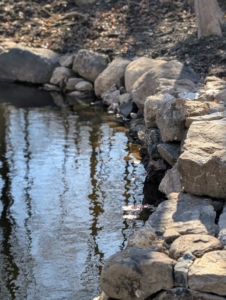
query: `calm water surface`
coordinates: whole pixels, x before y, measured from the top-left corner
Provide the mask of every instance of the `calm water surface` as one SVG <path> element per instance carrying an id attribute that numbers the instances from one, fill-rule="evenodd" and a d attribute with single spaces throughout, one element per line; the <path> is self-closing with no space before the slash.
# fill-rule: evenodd
<path id="1" fill-rule="evenodd" d="M 0 84 L 0 234 L 0 300 L 90 300 L 100 292 L 99 283 L 99 274 L 106 258 L 125 247 L 128 237 L 133 233 L 134 229 L 143 225 L 142 217 L 132 221 L 122 217 L 126 214 L 121 209 L 123 205 L 141 204 L 143 200 L 143 184 L 145 177 L 143 166 L 137 162 L 137 146 L 129 141 L 124 128 L 104 113 L 101 108 L 76 105 L 73 109 L 65 105 L 60 97 L 55 95 L 53 99 L 49 93 L 28 87 Z"/>

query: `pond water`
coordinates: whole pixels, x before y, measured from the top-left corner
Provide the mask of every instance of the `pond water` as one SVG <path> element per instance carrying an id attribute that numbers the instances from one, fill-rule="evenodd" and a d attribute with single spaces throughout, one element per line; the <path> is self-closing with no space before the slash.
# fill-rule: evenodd
<path id="1" fill-rule="evenodd" d="M 125 247 L 127 240 L 134 230 L 144 224 L 145 212 L 141 212 L 135 220 L 128 218 L 121 206 L 141 205 L 145 197 L 143 193 L 145 174 L 143 166 L 139 163 L 138 146 L 129 139 L 122 124 L 116 122 L 104 112 L 103 108 L 80 105 L 68 107 L 57 94 L 51 94 L 34 88 L 2 83 L 0 87 L 0 254 L 0 300 L 90 300 L 99 294 L 99 274 L 106 258 Z M 152 188 L 149 184 L 147 194 L 151 196 Z M 153 192 L 157 194 L 154 187 Z"/>

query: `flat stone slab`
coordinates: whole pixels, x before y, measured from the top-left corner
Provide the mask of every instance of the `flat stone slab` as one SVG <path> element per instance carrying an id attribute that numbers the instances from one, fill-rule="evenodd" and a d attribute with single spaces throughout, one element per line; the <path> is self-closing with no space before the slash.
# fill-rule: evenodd
<path id="1" fill-rule="evenodd" d="M 203 256 L 205 253 L 216 250 L 220 250 L 224 247 L 223 246 L 218 239 L 214 237 L 209 235 L 205 235 L 189 234 L 190 235 L 185 235 L 180 237 L 173 242 L 170 248 L 169 255 L 170 258 L 177 260 L 184 255 L 187 251 L 191 252 L 194 256 L 199 257 Z"/>
<path id="2" fill-rule="evenodd" d="M 182 184 L 184 187 L 185 191 L 195 195 L 204 195 L 216 198 L 226 198 L 226 133 L 226 117 L 225 119 L 212 121 L 194 122 L 190 127 L 186 139 L 182 148 L 182 153 L 178 160 L 178 169 L 181 175 Z"/>
<path id="3" fill-rule="evenodd" d="M 40 84 L 49 83 L 50 79 L 55 68 L 59 65 L 59 61 L 60 55 L 48 49 L 39 49 L 26 47 L 19 44 L 13 43 L 4 43 L 0 46 L 4 49 L 0 54 L 0 79 L 11 81 L 30 82 L 28 83 Z"/>
<path id="4" fill-rule="evenodd" d="M 165 231 L 169 229 L 173 229 L 181 235 L 190 234 L 207 234 L 215 236 L 218 232 L 218 227 L 215 223 L 216 213 L 213 207 L 210 203 L 212 199 L 206 198 L 197 197 L 186 193 L 173 193 L 167 196 L 171 200 L 167 200 L 161 203 L 153 214 L 149 217 L 148 224 L 155 230 L 158 235 L 163 235 Z"/>
<path id="5" fill-rule="evenodd" d="M 221 251 L 214 251 L 207 253 L 201 258 L 196 260 L 190 268 L 188 274 L 188 284 L 191 289 L 196 290 L 202 292 L 207 292 L 212 293 L 223 296 L 226 296 L 226 249 Z"/>
<path id="6" fill-rule="evenodd" d="M 223 300 L 226 298 L 224 297 L 223 297 L 207 293 L 202 293 L 189 289 L 179 287 L 166 291 L 164 291 L 158 294 L 153 300 Z"/>
<path id="7" fill-rule="evenodd" d="M 112 256 L 105 262 L 100 279 L 101 288 L 109 297 L 122 300 L 129 300 L 138 299 L 143 300 L 160 290 L 165 289 L 171 289 L 174 285 L 173 272 L 174 260 L 170 259 L 167 255 L 147 249 L 143 249 L 132 247 L 127 248 L 127 249 L 117 253 Z"/>

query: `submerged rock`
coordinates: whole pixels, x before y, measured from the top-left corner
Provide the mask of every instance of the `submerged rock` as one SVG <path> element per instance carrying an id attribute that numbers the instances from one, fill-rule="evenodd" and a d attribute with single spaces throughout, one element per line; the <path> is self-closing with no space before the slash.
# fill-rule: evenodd
<path id="1" fill-rule="evenodd" d="M 105 263 L 101 274 L 100 281 L 101 287 L 103 290 L 109 297 L 122 300 L 129 300 L 138 299 L 142 300 L 162 289 L 171 289 L 174 285 L 173 272 L 174 260 L 170 259 L 167 255 L 147 249 L 143 249 L 132 247 L 127 248 L 127 249 L 117 253 L 110 257 Z"/>

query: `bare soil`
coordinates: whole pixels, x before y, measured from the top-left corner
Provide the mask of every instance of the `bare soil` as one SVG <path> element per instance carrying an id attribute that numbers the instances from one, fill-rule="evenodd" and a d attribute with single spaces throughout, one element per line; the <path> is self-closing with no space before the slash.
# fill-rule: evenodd
<path id="1" fill-rule="evenodd" d="M 108 54 L 111 59 L 118 56 L 127 57 L 146 56 L 152 58 L 162 58 L 167 60 L 176 59 L 190 66 L 203 77 L 207 75 L 215 75 L 222 78 L 226 76 L 226 28 L 224 28 L 222 38 L 212 36 L 198 41 L 194 10 L 187 0 L 117 0 L 97 0 L 94 4 L 81 7 L 76 6 L 74 0 L 31 0 L 27 1 L 9 0 L 0 0 L 0 42 L 11 41 L 22 43 L 27 46 L 40 48 L 47 48 L 62 53 L 72 53 L 83 48 Z M 218 0 L 222 10 L 226 13 L 226 5 L 225 0 Z"/>

